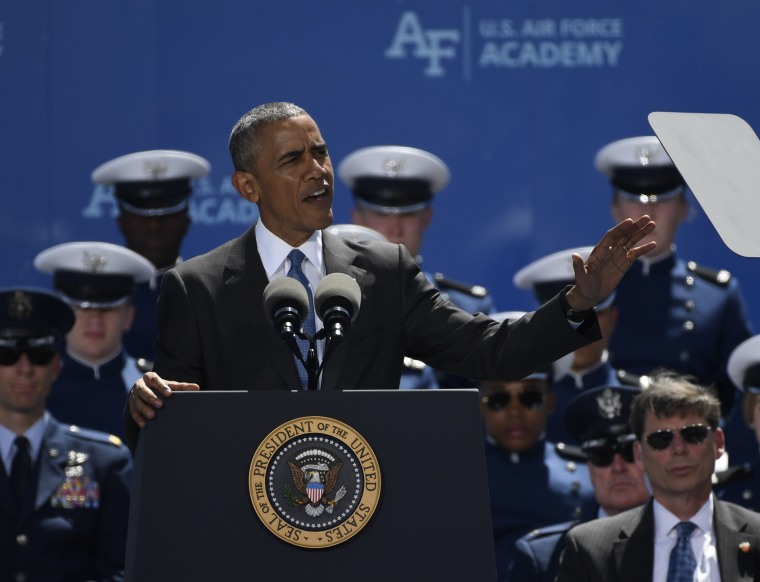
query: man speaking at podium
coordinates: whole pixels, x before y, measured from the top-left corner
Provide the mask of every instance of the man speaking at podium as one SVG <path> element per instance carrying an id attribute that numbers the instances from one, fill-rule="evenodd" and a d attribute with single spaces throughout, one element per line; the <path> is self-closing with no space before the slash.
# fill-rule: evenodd
<path id="1" fill-rule="evenodd" d="M 649 217 L 624 221 L 606 233 L 585 263 L 580 256 L 574 256 L 575 283 L 534 312 L 518 320 L 498 323 L 485 316 L 466 313 L 445 300 L 428 282 L 404 246 L 387 243 L 356 243 L 323 231 L 332 223 L 333 171 L 327 147 L 314 120 L 301 108 L 289 103 L 270 103 L 254 108 L 237 121 L 228 144 L 235 170 L 231 182 L 240 196 L 258 205 L 260 219 L 239 237 L 199 257 L 184 262 L 168 272 L 163 281 L 158 308 L 159 331 L 154 369 L 132 386 L 125 411 L 127 441 L 134 447 L 138 433 L 163 405 L 163 400 L 176 390 L 291 390 L 299 388 L 342 389 L 386 389 L 398 386 L 405 355 L 461 376 L 480 379 L 519 379 L 583 345 L 601 338 L 593 306 L 612 291 L 632 263 L 656 244 L 635 245 L 655 227 Z M 286 276 L 302 281 L 309 297 L 301 335 L 311 339 L 322 327 L 321 314 L 313 311 L 321 280 L 337 272 L 357 281 L 362 309 L 356 308 L 343 340 L 323 362 L 319 382 L 303 380 L 305 366 L 294 341 L 286 345 L 261 302 L 268 284 Z M 325 354 L 324 339 L 311 343 L 318 354 Z"/>

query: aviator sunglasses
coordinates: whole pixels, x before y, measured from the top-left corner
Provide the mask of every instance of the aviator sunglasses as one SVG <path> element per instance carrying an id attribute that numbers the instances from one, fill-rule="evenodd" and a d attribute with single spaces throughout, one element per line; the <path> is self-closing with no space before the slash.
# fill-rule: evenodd
<path id="1" fill-rule="evenodd" d="M 545 394 L 539 391 L 533 390 L 524 390 L 517 395 L 517 400 L 522 406 L 531 410 L 538 410 L 544 405 L 545 399 Z M 482 402 L 490 409 L 494 411 L 498 411 L 509 405 L 512 399 L 511 393 L 507 392 L 495 392 L 482 397 Z"/>
<path id="2" fill-rule="evenodd" d="M 52 349 L 48 347 L 32 347 L 30 348 L 0 348 L 0 365 L 9 366 L 16 364 L 19 360 L 22 354 L 26 353 L 31 364 L 40 366 L 49 364 L 54 357 L 56 352 Z"/>
<path id="3" fill-rule="evenodd" d="M 694 445 L 700 444 L 705 441 L 712 427 L 701 424 L 695 424 L 678 429 L 684 442 Z M 651 448 L 656 451 L 661 451 L 669 447 L 674 438 L 674 430 L 668 429 L 664 429 L 653 432 L 644 438 Z"/>
<path id="4" fill-rule="evenodd" d="M 624 442 L 617 442 L 607 443 L 600 446 L 584 447 L 583 450 L 589 462 L 597 467 L 607 467 L 612 464 L 615 454 L 618 453 L 625 462 L 630 464 L 634 462 L 633 443 L 634 438 Z"/>

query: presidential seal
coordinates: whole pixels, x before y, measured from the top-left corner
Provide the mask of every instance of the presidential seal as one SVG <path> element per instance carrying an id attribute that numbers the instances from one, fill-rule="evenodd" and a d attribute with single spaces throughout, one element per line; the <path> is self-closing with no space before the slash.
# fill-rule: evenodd
<path id="1" fill-rule="evenodd" d="M 379 500 L 381 480 L 379 465 L 372 448 L 356 430 L 340 421 L 327 417 L 313 416 L 294 419 L 274 429 L 261 443 L 252 457 L 249 473 L 249 491 L 254 510 L 266 528 L 285 542 L 305 548 L 327 548 L 343 542 L 357 534 L 371 519 Z"/>

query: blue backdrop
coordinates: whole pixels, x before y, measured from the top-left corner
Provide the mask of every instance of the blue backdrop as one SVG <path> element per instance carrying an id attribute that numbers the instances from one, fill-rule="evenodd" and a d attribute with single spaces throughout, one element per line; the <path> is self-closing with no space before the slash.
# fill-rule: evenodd
<path id="1" fill-rule="evenodd" d="M 757 41 L 760 1 L 734 0 L 719 5 L 705 0 L 639 0 L 635 3 L 596 0 L 352 1 L 274 3 L 255 0 L 222 0 L 213 3 L 188 0 L 1 0 L 0 17 L 0 285 L 49 285 L 48 278 L 35 272 L 31 263 L 36 253 L 53 244 L 75 240 L 122 241 L 113 221 L 115 209 L 109 192 L 90 183 L 90 172 L 105 160 L 138 150 L 165 148 L 188 150 L 208 158 L 213 172 L 198 185 L 192 201 L 194 223 L 182 249 L 185 257 L 196 255 L 242 232 L 256 216 L 256 208 L 236 196 L 229 183 L 228 133 L 235 121 L 252 106 L 271 100 L 290 100 L 308 109 L 321 128 L 335 165 L 352 150 L 369 145 L 400 144 L 428 149 L 448 162 L 453 180 L 434 202 L 434 219 L 423 248 L 426 269 L 490 288 L 500 310 L 533 308 L 533 297 L 512 288 L 512 275 L 529 261 L 564 248 L 595 243 L 610 225 L 610 186 L 592 165 L 596 150 L 613 139 L 652 133 L 645 118 L 652 111 L 720 112 L 738 114 L 756 128 L 760 125 L 760 52 Z M 760 280 L 756 260 L 738 257 L 726 248 L 693 198 L 694 212 L 677 239 L 682 257 L 732 271 L 742 281 L 752 318 L 760 317 L 760 304 L 753 287 Z M 351 203 L 347 189 L 336 179 L 335 222 L 348 222 Z"/>

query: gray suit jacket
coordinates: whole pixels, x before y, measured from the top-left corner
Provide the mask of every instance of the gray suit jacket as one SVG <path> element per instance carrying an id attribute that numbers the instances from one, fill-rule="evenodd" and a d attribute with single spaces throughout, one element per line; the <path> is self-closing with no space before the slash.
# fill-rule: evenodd
<path id="1" fill-rule="evenodd" d="M 648 505 L 627 511 L 616 516 L 597 520 L 575 527 L 568 533 L 557 582 L 609 581 L 624 582 L 641 582 L 652 578 L 654 555 L 654 523 L 653 502 L 649 501 Z M 714 516 L 718 560 L 721 578 L 725 582 L 756 581 L 760 575 L 760 515 L 739 506 L 715 499 Z M 747 553 L 742 550 L 744 542 L 749 544 Z"/>
<path id="2" fill-rule="evenodd" d="M 457 308 L 430 285 L 405 247 L 387 243 L 357 243 L 323 232 L 323 249 L 327 273 L 344 273 L 356 279 L 361 289 L 361 309 L 343 342 L 324 366 L 321 389 L 385 389 L 398 388 L 404 355 L 423 361 L 434 367 L 471 378 L 518 379 L 601 336 L 595 317 L 588 319 L 577 331 L 567 322 L 557 297 L 521 321 L 499 324 L 482 314 L 474 316 Z M 198 383 L 203 390 L 251 390 L 292 389 L 300 386 L 292 353 L 279 337 L 263 308 L 262 295 L 268 281 L 257 248 L 253 226 L 241 236 L 201 256 L 188 260 L 168 272 L 163 279 L 158 312 L 159 331 L 154 369 L 162 378 Z M 127 417 L 127 440 L 132 445 L 135 427 Z"/>

